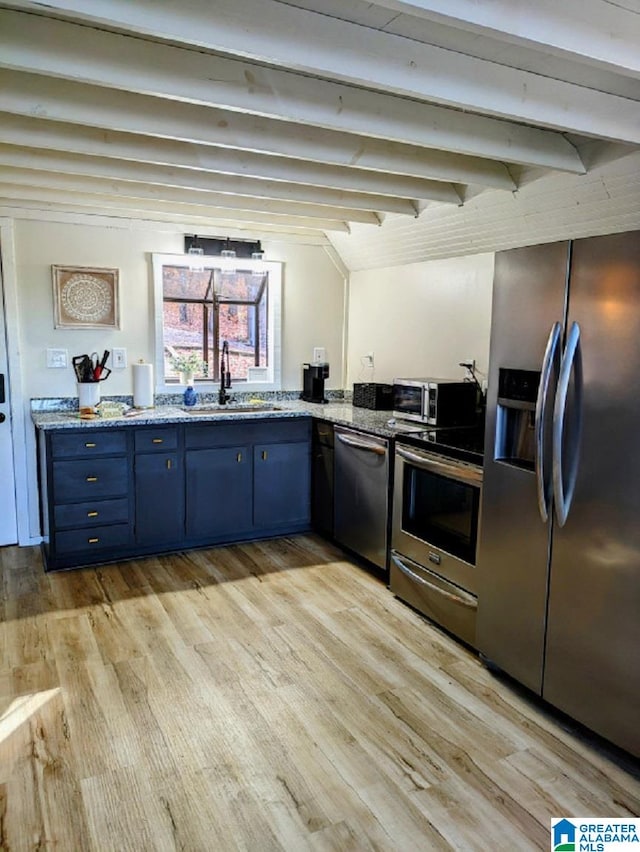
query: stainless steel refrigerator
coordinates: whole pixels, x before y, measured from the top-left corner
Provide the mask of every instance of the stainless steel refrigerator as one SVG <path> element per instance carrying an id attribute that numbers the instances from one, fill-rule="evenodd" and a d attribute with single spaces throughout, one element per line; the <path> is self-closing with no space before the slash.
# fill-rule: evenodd
<path id="1" fill-rule="evenodd" d="M 640 231 L 505 251 L 497 254 L 494 283 L 481 529 L 478 556 L 478 647 L 484 657 L 567 714 L 633 754 L 640 755 Z"/>

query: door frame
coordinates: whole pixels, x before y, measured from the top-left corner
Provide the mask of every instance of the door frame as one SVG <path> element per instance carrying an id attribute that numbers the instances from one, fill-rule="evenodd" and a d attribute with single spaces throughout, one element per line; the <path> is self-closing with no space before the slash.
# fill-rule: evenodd
<path id="1" fill-rule="evenodd" d="M 0 217 L 0 249 L 2 268 L 2 287 L 4 295 L 4 312 L 9 380 L 9 391 L 15 486 L 18 545 L 32 545 L 40 542 L 38 499 L 37 490 L 37 466 L 35 452 L 35 434 L 29 443 L 27 429 L 30 422 L 29 401 L 24 399 L 20 346 L 20 340 L 14 221 L 7 217 Z"/>

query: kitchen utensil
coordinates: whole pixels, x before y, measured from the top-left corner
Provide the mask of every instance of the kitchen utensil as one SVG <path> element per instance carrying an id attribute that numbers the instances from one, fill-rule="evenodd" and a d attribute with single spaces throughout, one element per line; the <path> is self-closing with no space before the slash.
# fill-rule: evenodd
<path id="1" fill-rule="evenodd" d="M 75 374 L 78 382 L 86 382 L 91 381 L 91 361 L 89 357 L 85 354 L 72 357 L 72 362 Z"/>
<path id="2" fill-rule="evenodd" d="M 103 376 L 105 366 L 110 354 L 110 350 L 104 350 L 103 355 L 101 359 L 95 366 L 93 370 L 94 376 L 94 380 L 98 381 L 102 380 L 108 376 Z M 97 354 L 96 357 L 97 360 Z"/>

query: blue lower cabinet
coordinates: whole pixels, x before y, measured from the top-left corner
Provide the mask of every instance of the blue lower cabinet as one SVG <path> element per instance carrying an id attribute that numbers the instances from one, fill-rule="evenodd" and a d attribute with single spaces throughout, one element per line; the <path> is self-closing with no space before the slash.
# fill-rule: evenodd
<path id="1" fill-rule="evenodd" d="M 310 442 L 292 442 L 255 445 L 254 450 L 254 474 L 253 517 L 255 528 L 277 528 L 285 526 L 297 527 L 308 525 L 310 520 Z"/>
<path id="2" fill-rule="evenodd" d="M 148 545 L 182 542 L 185 534 L 184 505 L 184 472 L 181 455 L 176 452 L 139 454 L 135 455 L 135 539 L 138 544 Z"/>
<path id="3" fill-rule="evenodd" d="M 226 538 L 231 539 L 237 535 L 252 530 L 252 477 L 251 448 L 246 446 L 232 446 L 212 449 L 186 450 L 186 532 L 189 539 L 213 540 Z"/>
<path id="4" fill-rule="evenodd" d="M 197 424 L 174 424 L 78 429 L 51 433 L 39 432 L 39 443 L 42 502 L 43 546 L 47 570 L 76 567 L 187 548 L 297 532 L 310 528 L 310 419 L 275 420 Z"/>

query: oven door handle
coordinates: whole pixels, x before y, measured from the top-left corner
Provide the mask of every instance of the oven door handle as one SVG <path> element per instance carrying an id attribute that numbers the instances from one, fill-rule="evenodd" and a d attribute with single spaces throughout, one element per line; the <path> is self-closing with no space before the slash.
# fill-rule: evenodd
<path id="1" fill-rule="evenodd" d="M 454 594 L 427 580 L 422 577 L 409 568 L 396 554 L 392 553 L 390 557 L 399 570 L 411 580 L 427 587 L 457 604 L 470 608 L 477 609 L 477 599 L 471 595 L 461 591 L 460 594 Z"/>
<path id="2" fill-rule="evenodd" d="M 417 452 L 412 451 L 402 446 L 396 445 L 396 453 L 403 459 L 426 471 L 445 476 L 461 482 L 473 485 L 481 485 L 483 477 L 482 469 L 469 465 L 461 465 L 443 460 Z"/>
<path id="3" fill-rule="evenodd" d="M 371 452 L 378 455 L 385 455 L 387 451 L 386 447 L 381 445 L 354 438 L 341 433 L 336 433 L 336 437 L 344 444 L 355 448 Z"/>

